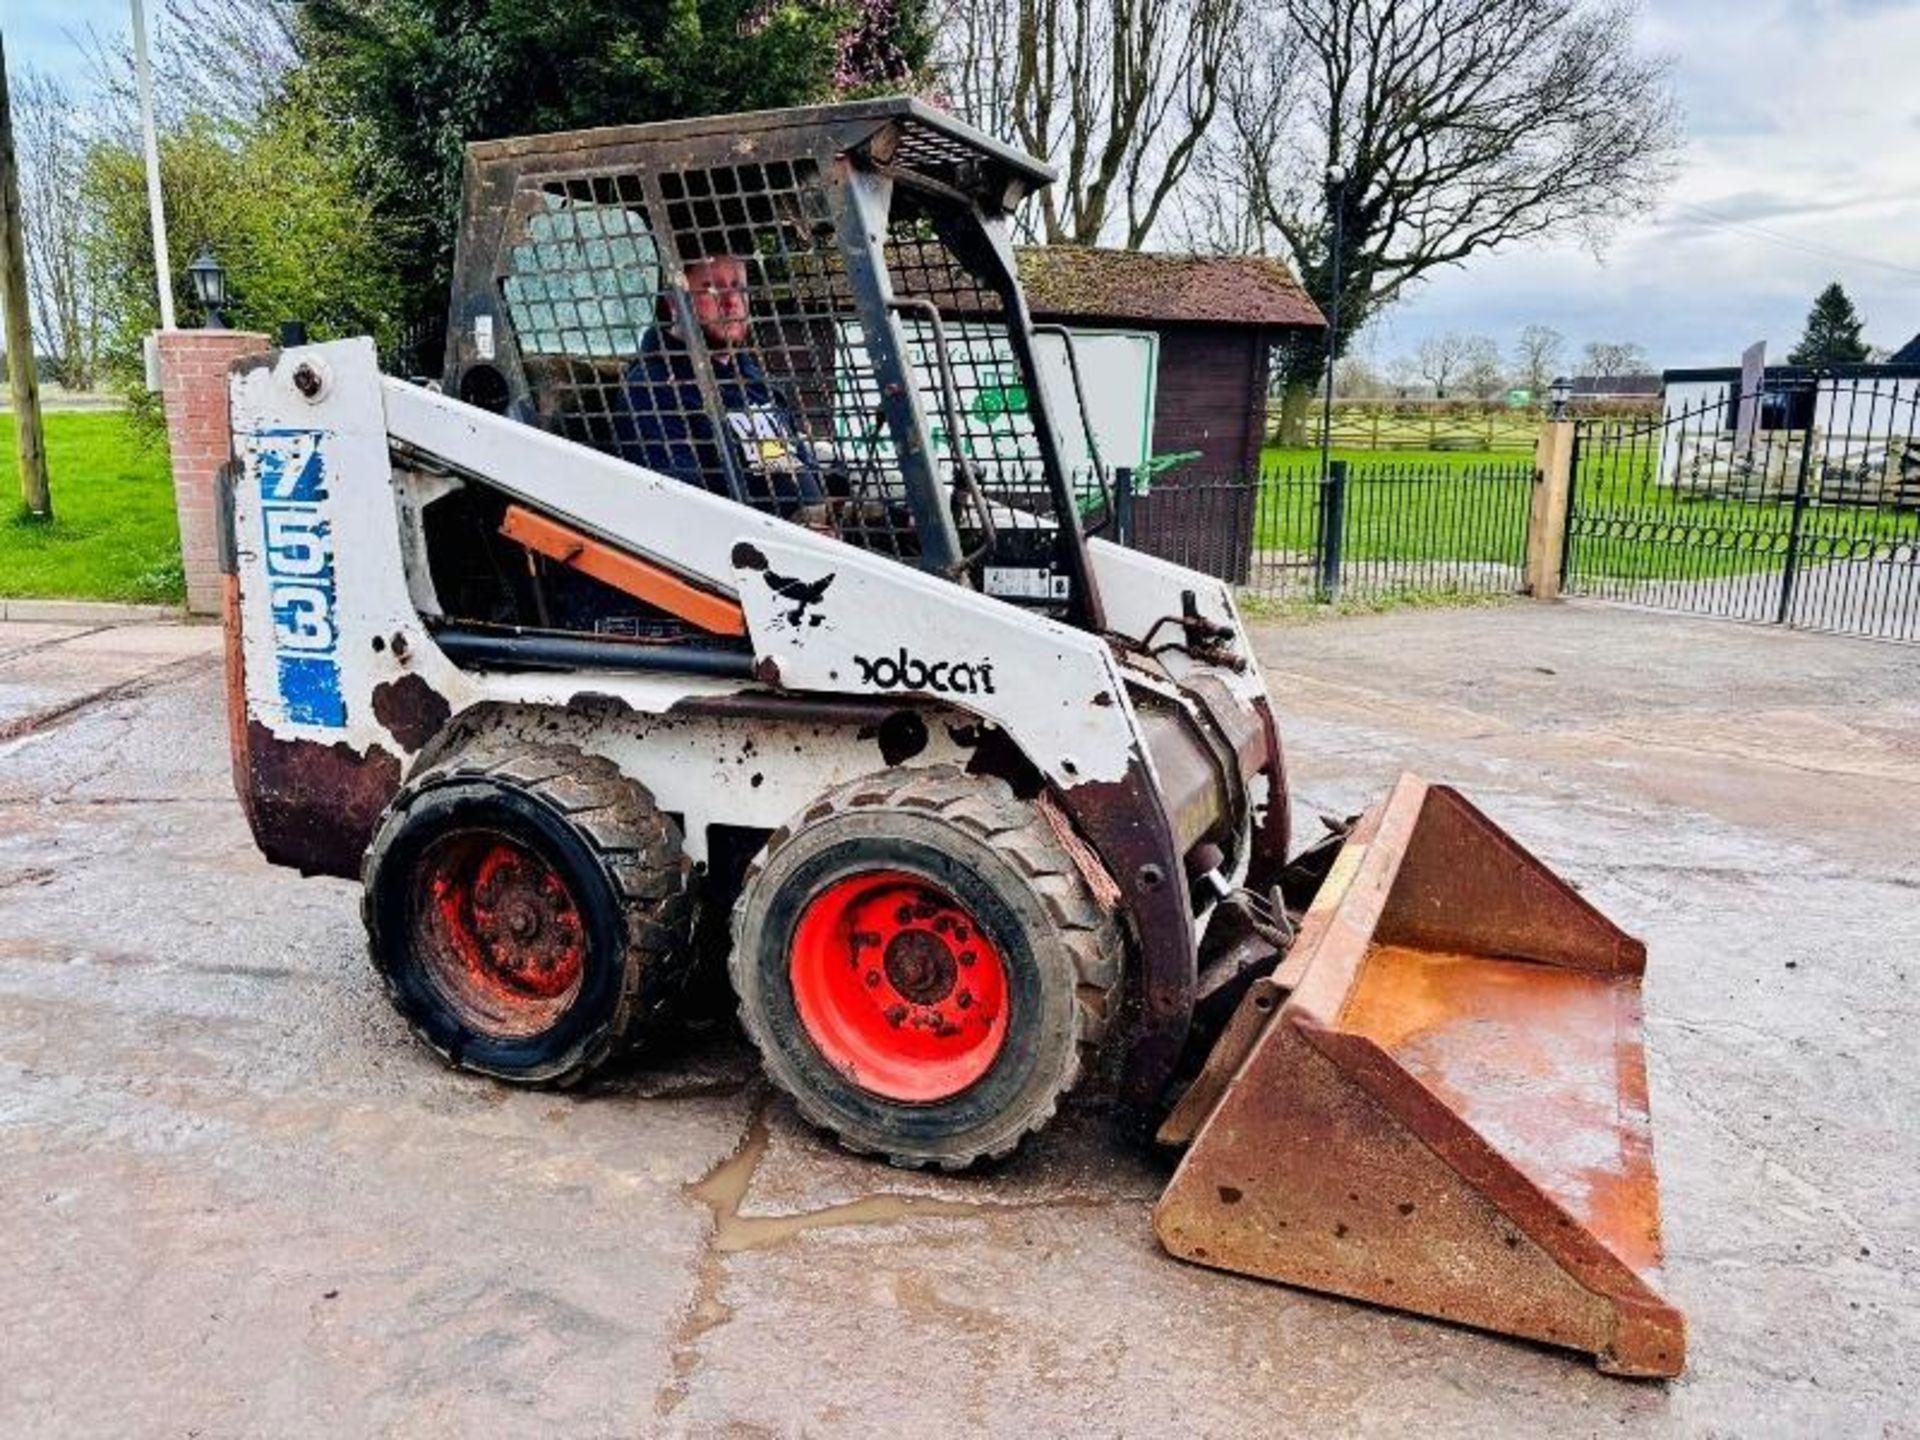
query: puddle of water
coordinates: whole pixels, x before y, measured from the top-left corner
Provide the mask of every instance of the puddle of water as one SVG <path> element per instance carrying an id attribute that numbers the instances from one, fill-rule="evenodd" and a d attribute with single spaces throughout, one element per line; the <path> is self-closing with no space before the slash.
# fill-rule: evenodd
<path id="1" fill-rule="evenodd" d="M 728 1323 L 734 1311 L 721 1295 L 727 1277 L 725 1256 L 778 1246 L 806 1231 L 854 1225 L 882 1224 L 910 1218 L 981 1218 L 1029 1206 L 962 1202 L 880 1193 L 800 1214 L 770 1217 L 746 1217 L 738 1213 L 772 1136 L 767 1121 L 768 1103 L 764 1098 L 757 1106 L 741 1145 L 703 1178 L 687 1187 L 687 1194 L 708 1207 L 713 1217 L 714 1233 L 701 1262 L 693 1301 L 675 1331 L 671 1359 L 673 1379 L 661 1392 L 655 1406 L 658 1417 L 667 1418 L 685 1401 L 701 1359 L 700 1348 L 704 1336 Z"/>
<path id="2" fill-rule="evenodd" d="M 888 1224 L 911 1219 L 940 1218 L 984 1219 L 1028 1210 L 1082 1208 L 1138 1201 L 1064 1197 L 1032 1202 L 967 1202 L 881 1192 L 794 1215 L 744 1216 L 738 1213 L 770 1145 L 769 1101 L 763 1098 L 756 1106 L 746 1134 L 738 1148 L 700 1180 L 688 1186 L 685 1193 L 707 1206 L 713 1217 L 714 1233 L 702 1259 L 693 1301 L 675 1331 L 671 1362 L 673 1378 L 656 1399 L 656 1412 L 663 1420 L 684 1402 L 701 1359 L 702 1337 L 728 1323 L 734 1313 L 721 1294 L 727 1277 L 726 1256 L 776 1247 L 806 1232 L 848 1226 Z M 877 1175 L 886 1173 L 882 1161 L 873 1161 Z"/>
<path id="3" fill-rule="evenodd" d="M 806 1231 L 854 1225 L 883 1224 L 910 1218 L 980 1218 L 1026 1206 L 954 1201 L 885 1193 L 870 1194 L 820 1209 L 791 1215 L 752 1217 L 738 1213 L 754 1175 L 769 1146 L 770 1135 L 764 1106 L 755 1116 L 740 1148 L 687 1192 L 712 1210 L 715 1226 L 712 1249 L 725 1255 L 774 1247 Z"/>

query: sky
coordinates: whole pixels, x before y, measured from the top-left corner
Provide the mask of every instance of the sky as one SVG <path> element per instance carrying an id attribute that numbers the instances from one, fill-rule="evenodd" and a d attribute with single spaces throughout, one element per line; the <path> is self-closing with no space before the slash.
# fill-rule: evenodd
<path id="1" fill-rule="evenodd" d="M 1506 352 L 1521 325 L 1551 325 L 1577 347 L 1593 339 L 1639 343 L 1659 367 L 1736 363 L 1744 346 L 1764 339 L 1770 360 L 1781 361 L 1798 338 L 1814 296 L 1830 281 L 1840 281 L 1865 319 L 1868 341 L 1895 349 L 1920 332 L 1920 0 L 1649 0 L 1639 20 L 1646 48 L 1670 56 L 1687 134 L 1680 175 L 1651 215 L 1622 224 L 1600 260 L 1575 243 L 1505 250 L 1445 273 L 1387 316 L 1363 344 L 1380 362 L 1414 349 L 1428 335 L 1452 330 L 1493 336 Z"/>
<path id="2" fill-rule="evenodd" d="M 1443 273 L 1385 316 L 1360 343 L 1380 363 L 1414 350 L 1428 335 L 1449 331 L 1489 335 L 1507 352 L 1522 325 L 1546 323 L 1566 336 L 1574 352 L 1589 339 L 1638 343 L 1659 367 L 1732 363 L 1753 340 L 1766 340 L 1770 358 L 1781 359 L 1797 339 L 1814 296 L 1831 280 L 1842 282 L 1866 321 L 1866 339 L 1894 349 L 1920 332 L 1920 0 L 1644 0 L 1638 23 L 1644 48 L 1668 56 L 1688 135 L 1679 177 L 1651 215 L 1624 219 L 1599 258 L 1575 242 L 1508 249 Z M 109 32 L 127 27 L 128 0 L 0 0 L 8 60 L 79 79 L 80 55 L 69 34 L 90 24 Z M 150 17 L 163 0 L 146 0 Z"/>
<path id="3" fill-rule="evenodd" d="M 104 32 L 130 32 L 130 0 L 0 0 L 0 34 L 4 34 L 9 70 L 28 65 L 70 81 L 79 81 L 85 64 L 78 46 L 71 37 L 90 25 Z M 150 24 L 163 0 L 143 0 Z"/>

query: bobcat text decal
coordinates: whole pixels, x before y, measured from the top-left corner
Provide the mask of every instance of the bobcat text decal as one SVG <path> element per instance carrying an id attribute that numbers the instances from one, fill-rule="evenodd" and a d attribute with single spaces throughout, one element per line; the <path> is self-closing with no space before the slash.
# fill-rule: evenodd
<path id="1" fill-rule="evenodd" d="M 854 657 L 861 671 L 861 681 L 884 690 L 909 690 L 945 694 L 994 694 L 991 662 L 924 661 L 910 656 L 903 645 L 896 657 Z"/>

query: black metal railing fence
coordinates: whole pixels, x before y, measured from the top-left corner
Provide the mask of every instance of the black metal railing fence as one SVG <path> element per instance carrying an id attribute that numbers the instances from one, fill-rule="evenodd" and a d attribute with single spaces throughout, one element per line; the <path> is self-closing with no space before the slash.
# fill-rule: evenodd
<path id="1" fill-rule="evenodd" d="M 1237 475 L 1183 470 L 1160 476 L 1144 487 L 1130 472 L 1115 472 L 1119 511 L 1131 515 L 1125 540 L 1141 550 L 1228 581 L 1263 599 L 1286 603 L 1515 593 L 1523 583 L 1534 470 L 1526 463 L 1459 464 L 1334 462 L 1325 471 L 1308 463 Z"/>
<path id="2" fill-rule="evenodd" d="M 1738 385 L 1700 387 L 1670 396 L 1667 415 L 1652 421 L 1579 421 L 1576 434 L 1563 580 L 1566 592 L 1697 614 L 1892 639 L 1920 640 L 1920 372 L 1891 374 L 1775 376 L 1745 394 Z"/>

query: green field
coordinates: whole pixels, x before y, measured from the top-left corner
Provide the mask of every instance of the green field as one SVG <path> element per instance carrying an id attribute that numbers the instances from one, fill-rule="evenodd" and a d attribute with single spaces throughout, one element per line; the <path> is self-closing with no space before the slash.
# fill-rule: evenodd
<path id="1" fill-rule="evenodd" d="M 1360 452 L 1334 453 L 1349 463 L 1343 555 L 1350 561 L 1395 560 L 1519 563 L 1523 555 L 1531 484 L 1531 456 L 1446 455 L 1432 459 L 1405 453 L 1387 457 Z M 1295 451 L 1269 451 L 1287 461 L 1266 473 L 1255 511 L 1255 549 L 1294 552 L 1311 550 L 1319 527 L 1318 456 Z"/>
<path id="2" fill-rule="evenodd" d="M 1726 498 L 1652 483 L 1651 460 L 1638 450 L 1615 456 L 1597 447 L 1583 454 L 1572 543 L 1579 574 L 1626 580 L 1731 578 L 1780 568 L 1795 524 L 1791 500 L 1755 501 Z M 1802 562 L 1814 565 L 1850 552 L 1920 539 L 1920 514 L 1869 505 L 1810 504 L 1800 518 Z"/>
<path id="3" fill-rule="evenodd" d="M 0 413 L 0 597 L 84 599 L 148 603 L 182 603 L 185 591 L 170 471 L 164 441 L 141 438 L 121 413 L 52 412 L 44 417 L 54 518 L 50 523 L 29 518 L 22 503 L 14 417 Z"/>

